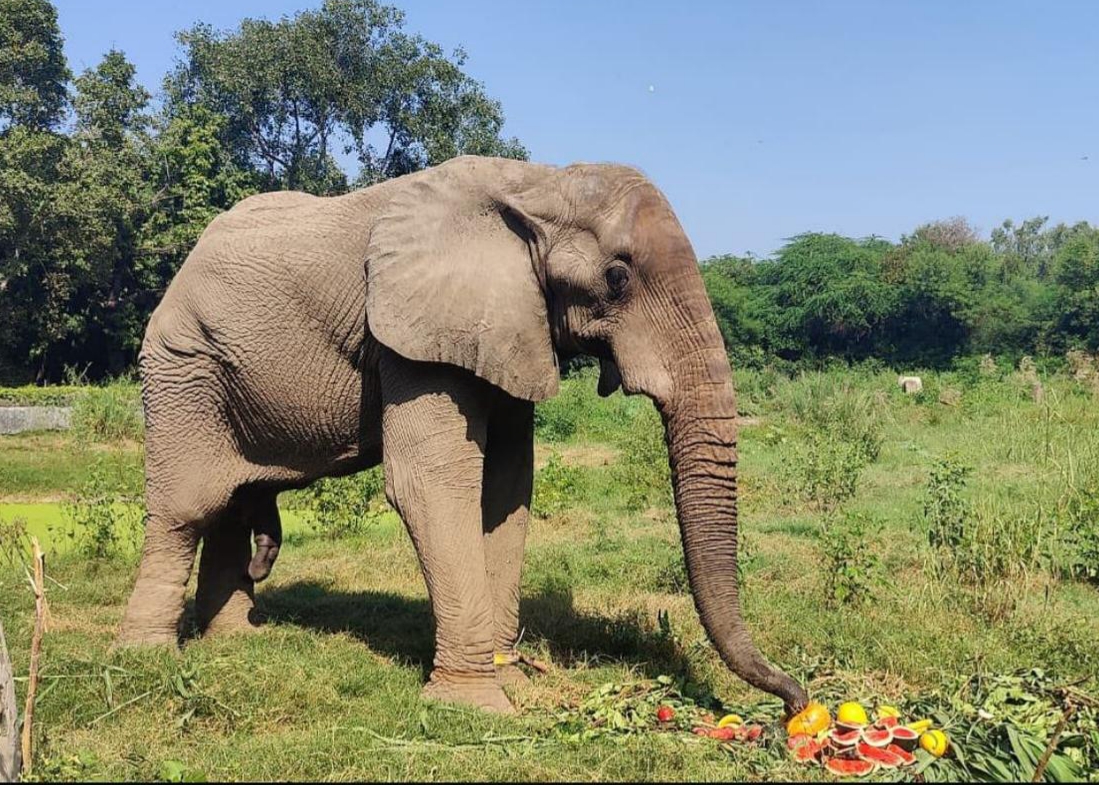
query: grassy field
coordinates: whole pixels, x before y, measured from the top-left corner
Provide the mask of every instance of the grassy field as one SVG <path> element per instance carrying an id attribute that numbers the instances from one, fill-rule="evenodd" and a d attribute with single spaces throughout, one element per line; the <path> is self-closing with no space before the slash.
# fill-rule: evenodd
<path id="1" fill-rule="evenodd" d="M 352 500 L 377 493 L 376 477 L 342 482 L 283 497 L 290 535 L 272 576 L 257 592 L 268 625 L 256 636 L 187 640 L 181 653 L 108 651 L 136 568 L 140 489 L 140 433 L 125 425 L 97 429 L 91 414 L 78 434 L 0 437 L 0 609 L 18 673 L 26 673 L 33 600 L 19 566 L 21 521 L 48 540 L 52 627 L 44 643 L 44 679 L 36 721 L 38 774 L 48 778 L 187 779 L 779 779 L 827 779 L 821 770 L 792 764 L 775 721 L 781 707 L 728 674 L 702 633 L 689 595 L 667 483 L 659 425 L 647 400 L 596 397 L 590 374 L 566 380 L 561 396 L 539 408 L 536 498 L 523 587 L 524 649 L 553 667 L 513 694 L 521 715 L 502 719 L 420 701 L 419 689 L 432 657 L 432 623 L 422 579 L 404 528 L 376 499 L 360 510 Z M 939 762 L 921 759 L 922 777 L 933 780 L 1025 777 L 1034 757 L 1016 750 L 1020 733 L 1044 746 L 1067 704 L 1075 708 L 1054 759 L 1084 769 L 1099 764 L 1095 695 L 1099 692 L 1099 400 L 1090 381 L 987 366 L 924 376 L 924 393 L 904 397 L 889 371 L 840 370 L 789 379 L 769 372 L 740 372 L 742 572 L 744 611 L 762 650 L 832 706 L 847 699 L 896 705 L 909 716 L 931 716 L 953 736 L 957 753 Z M 766 723 L 763 745 L 722 745 L 684 733 L 656 732 L 651 710 L 661 700 L 737 713 Z"/>

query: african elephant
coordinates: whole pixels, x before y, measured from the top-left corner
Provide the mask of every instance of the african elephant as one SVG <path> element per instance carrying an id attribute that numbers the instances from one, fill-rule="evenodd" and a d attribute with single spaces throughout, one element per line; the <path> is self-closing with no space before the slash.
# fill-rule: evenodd
<path id="1" fill-rule="evenodd" d="M 436 653 L 425 695 L 501 711 L 513 710 L 500 685 L 523 675 L 512 666 L 495 666 L 494 653 L 512 652 L 518 633 L 519 585 L 532 484 L 534 404 L 556 393 L 562 359 L 583 353 L 600 359 L 599 393 L 645 394 L 653 400 L 665 424 L 679 525 L 693 594 L 703 625 L 728 667 L 751 684 L 781 697 L 791 711 L 807 703 L 804 689 L 760 655 L 743 623 L 738 605 L 735 398 L 730 367 L 691 246 L 666 199 L 642 174 L 625 166 L 580 164 L 559 168 L 511 160 L 465 157 L 335 198 L 276 192 L 250 197 L 211 222 L 150 319 L 140 356 L 147 429 L 147 532 L 139 574 L 122 623 L 120 643 L 176 642 L 188 579 L 202 539 L 196 603 L 200 625 L 212 633 L 253 624 L 253 586 L 269 573 L 281 543 L 277 492 L 384 463 L 387 496 L 406 524 L 420 560 L 436 623 Z"/>

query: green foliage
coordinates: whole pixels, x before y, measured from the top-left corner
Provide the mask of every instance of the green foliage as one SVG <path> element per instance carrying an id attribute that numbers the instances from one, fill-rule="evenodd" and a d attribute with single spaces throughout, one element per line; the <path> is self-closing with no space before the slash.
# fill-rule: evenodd
<path id="1" fill-rule="evenodd" d="M 821 534 L 821 550 L 826 570 L 826 595 L 832 606 L 860 606 L 883 581 L 881 561 L 873 547 L 872 538 L 882 531 L 882 524 L 867 514 L 848 512 L 841 516 L 825 516 Z"/>
<path id="2" fill-rule="evenodd" d="M 546 464 L 535 473 L 532 498 L 531 513 L 536 518 L 547 519 L 563 512 L 575 503 L 582 476 L 580 469 L 563 463 L 559 453 L 551 452 Z"/>
<path id="3" fill-rule="evenodd" d="M 201 23 L 177 35 L 184 52 L 181 64 L 167 81 L 170 112 L 197 105 L 207 106 L 230 121 L 221 138 L 237 161 L 250 161 L 260 171 L 266 186 L 328 194 L 347 190 L 347 177 L 332 157 L 338 145 L 349 141 L 362 166 L 357 181 L 364 185 L 414 171 L 463 153 L 526 156 L 518 142 L 499 138 L 503 120 L 499 104 L 486 96 L 482 86 L 463 73 L 464 52 L 447 57 L 440 46 L 403 31 L 404 17 L 398 9 L 369 0 L 326 0 L 319 9 L 303 11 L 279 20 L 245 19 L 236 31 L 218 32 Z"/>
<path id="4" fill-rule="evenodd" d="M 829 374 L 805 374 L 797 384 L 786 385 L 779 396 L 796 418 L 801 436 L 795 443 L 786 471 L 795 491 L 803 498 L 813 503 L 819 510 L 832 511 L 855 495 L 864 469 L 879 458 L 882 442 L 882 402 L 875 394 L 853 388 L 849 380 L 838 381 Z"/>
<path id="5" fill-rule="evenodd" d="M 1042 669 L 1036 668 L 1013 674 L 977 674 L 953 695 L 930 696 L 914 704 L 912 708 L 924 716 L 934 717 L 949 733 L 953 742 L 953 752 L 940 760 L 923 755 L 916 771 L 929 781 L 1029 782 L 1033 780 L 1037 767 L 1048 749 L 1050 753 L 1042 781 L 1051 782 L 1082 782 L 1099 767 L 1099 704 L 1090 696 L 1053 678 Z M 1059 725 L 1061 729 L 1059 738 L 1053 741 Z"/>
<path id="6" fill-rule="evenodd" d="M 61 120 L 66 98 L 65 84 L 69 76 L 62 48 L 63 40 L 58 26 L 56 8 L 47 0 L 0 0 L 0 132 L 15 125 L 38 131 L 52 128 Z"/>
<path id="7" fill-rule="evenodd" d="M 28 525 L 25 519 L 21 517 L 14 517 L 10 520 L 0 515 L 0 562 L 10 567 L 25 559 L 30 553 L 30 545 Z"/>
<path id="8" fill-rule="evenodd" d="M 502 138 L 503 110 L 464 70 L 465 53 L 445 54 L 440 47 L 404 30 L 402 13 L 372 0 L 329 0 L 320 7 L 275 21 L 245 19 L 236 31 L 217 32 L 202 23 L 179 34 L 182 57 L 166 81 L 166 101 L 154 114 L 148 110 L 149 93 L 136 82 L 134 66 L 116 49 L 70 83 L 53 6 L 44 0 L 4 0 L 0 6 L 0 325 L 16 327 L 0 331 L 0 373 L 5 381 L 56 382 L 72 366 L 96 380 L 132 371 L 148 317 L 204 228 L 219 213 L 253 192 L 289 188 L 322 194 L 346 192 L 350 180 L 334 157 L 349 145 L 360 160 L 357 184 L 375 183 L 464 153 L 527 157 L 517 140 Z M 63 116 L 72 117 L 70 128 L 60 126 Z"/>
<path id="9" fill-rule="evenodd" d="M 950 553 L 959 547 L 964 537 L 967 521 L 972 514 L 970 502 L 964 496 L 967 479 L 972 473 L 972 468 L 954 457 L 948 456 L 934 461 L 930 471 L 923 508 L 924 517 L 927 522 L 929 542 L 934 549 Z"/>
<path id="10" fill-rule="evenodd" d="M 75 398 L 81 393 L 84 387 L 75 385 L 65 386 L 60 385 L 45 387 L 29 385 L 14 387 L 0 387 L 0 404 L 15 406 L 63 406 L 70 405 Z"/>
<path id="11" fill-rule="evenodd" d="M 625 493 L 627 510 L 642 511 L 650 507 L 670 508 L 673 502 L 668 458 L 664 428 L 654 406 L 646 406 L 639 409 L 620 437 L 618 444 L 622 456 L 614 466 L 614 477 Z"/>
<path id="12" fill-rule="evenodd" d="M 71 434 L 78 440 L 88 442 L 116 442 L 123 439 L 140 440 L 144 432 L 144 427 L 139 388 L 134 383 L 122 380 L 116 380 L 101 386 L 81 386 L 72 403 Z"/>
<path id="13" fill-rule="evenodd" d="M 350 476 L 320 479 L 303 492 L 304 500 L 304 509 L 314 529 L 333 540 L 360 534 L 379 521 L 389 508 L 385 498 L 385 479 L 382 467 L 378 466 Z"/>
<path id="14" fill-rule="evenodd" d="M 62 507 L 70 525 L 67 535 L 72 538 L 78 551 L 90 558 L 99 559 L 132 555 L 139 550 L 145 513 L 140 489 L 126 473 L 123 464 L 100 454 L 93 464 L 86 479 L 75 493 Z"/>

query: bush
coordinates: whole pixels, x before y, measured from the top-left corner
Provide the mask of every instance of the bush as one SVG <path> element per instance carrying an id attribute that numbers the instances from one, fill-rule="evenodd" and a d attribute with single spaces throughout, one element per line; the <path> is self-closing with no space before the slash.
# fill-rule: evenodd
<path id="1" fill-rule="evenodd" d="M 671 507 L 673 503 L 669 464 L 663 424 L 654 407 L 650 405 L 640 408 L 619 438 L 620 460 L 613 466 L 614 479 L 625 490 L 627 510 L 641 511 L 650 507 Z"/>
<path id="2" fill-rule="evenodd" d="M 145 513 L 140 487 L 133 477 L 127 476 L 123 462 L 112 463 L 107 456 L 99 455 L 93 463 L 87 478 L 72 498 L 63 504 L 63 513 L 72 525 L 67 534 L 74 541 L 76 549 L 85 556 L 95 559 L 132 555 L 140 549 Z"/>
<path id="3" fill-rule="evenodd" d="M 535 473 L 531 511 L 532 516 L 541 519 L 546 519 L 563 512 L 571 506 L 576 499 L 581 477 L 581 469 L 564 464 L 559 453 L 553 452 L 549 457 L 546 465 Z"/>
<path id="4" fill-rule="evenodd" d="M 882 582 L 880 558 L 873 552 L 871 540 L 882 528 L 881 523 L 864 514 L 849 513 L 839 518 L 828 516 L 822 529 L 821 548 L 826 567 L 826 601 L 834 607 L 838 605 L 855 606 L 860 605 L 873 589 Z"/>
<path id="5" fill-rule="evenodd" d="M 1053 538 L 1041 502 L 1024 509 L 1016 499 L 1006 505 L 993 498 L 971 501 L 963 496 L 970 468 L 948 457 L 936 463 L 931 472 L 924 504 L 925 516 L 929 525 L 929 541 L 933 549 L 935 574 L 940 577 L 950 577 L 969 589 L 978 608 L 993 618 L 1002 617 L 1011 612 L 1026 589 L 1028 578 L 1040 569 L 1049 567 L 1046 558 Z"/>
<path id="6" fill-rule="evenodd" d="M 42 387 L 30 385 L 15 387 L 0 387 L 0 404 L 16 406 L 69 406 L 84 388 L 77 386 L 54 386 Z"/>
<path id="7" fill-rule="evenodd" d="M 361 534 L 369 526 L 377 522 L 382 515 L 390 509 L 385 499 L 385 484 L 384 471 L 380 465 L 346 477 L 324 478 L 314 483 L 301 494 L 304 510 L 313 528 L 327 537 L 334 539 Z"/>
<path id="8" fill-rule="evenodd" d="M 143 438 L 144 424 L 140 401 L 140 388 L 133 383 L 116 380 L 105 385 L 83 387 L 74 399 L 71 426 L 73 437 L 83 441 L 110 442 L 128 439 L 137 441 Z"/>

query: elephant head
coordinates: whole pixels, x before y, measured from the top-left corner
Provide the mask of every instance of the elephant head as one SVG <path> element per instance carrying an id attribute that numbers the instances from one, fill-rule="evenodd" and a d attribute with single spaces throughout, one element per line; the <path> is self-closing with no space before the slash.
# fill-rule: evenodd
<path id="1" fill-rule="evenodd" d="M 599 394 L 606 396 L 621 387 L 626 394 L 645 394 L 653 400 L 664 421 L 677 513 L 692 591 L 704 628 L 726 664 L 745 681 L 783 699 L 789 711 L 801 710 L 808 698 L 799 684 L 765 660 L 752 641 L 740 613 L 737 576 L 737 436 L 735 395 L 730 366 L 691 245 L 666 199 L 642 174 L 625 166 L 584 164 L 555 168 L 498 159 L 462 158 L 392 183 L 393 193 L 372 231 L 367 259 L 367 312 L 371 331 L 378 340 L 410 359 L 461 365 L 518 398 L 539 401 L 556 392 L 559 360 L 582 352 L 600 359 Z"/>

